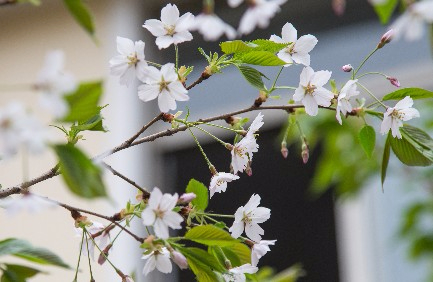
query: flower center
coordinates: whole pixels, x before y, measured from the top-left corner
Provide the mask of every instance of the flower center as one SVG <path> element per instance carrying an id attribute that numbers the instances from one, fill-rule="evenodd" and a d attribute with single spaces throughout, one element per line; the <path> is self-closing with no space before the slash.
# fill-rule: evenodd
<path id="1" fill-rule="evenodd" d="M 167 35 L 172 36 L 175 34 L 175 30 L 176 26 L 174 25 L 165 25 L 164 27 L 167 33 Z"/>
<path id="2" fill-rule="evenodd" d="M 252 221 L 251 216 L 250 218 L 250 213 L 245 214 L 245 212 L 242 219 L 242 221 L 245 223 L 251 223 Z"/>
<path id="3" fill-rule="evenodd" d="M 154 210 L 154 211 L 157 218 L 161 218 L 162 219 L 164 217 L 165 211 L 158 209 Z"/>
<path id="4" fill-rule="evenodd" d="M 235 154 L 242 158 L 244 154 L 244 148 L 236 146 L 235 145 L 234 150 Z"/>
<path id="5" fill-rule="evenodd" d="M 159 90 L 160 94 L 165 88 L 165 90 L 170 91 L 168 87 L 168 84 L 169 86 L 170 82 L 164 80 L 164 78 L 162 78 L 161 82 L 158 84 L 160 85 Z"/>
<path id="6" fill-rule="evenodd" d="M 391 114 L 391 117 L 397 119 L 403 120 L 403 119 L 405 115 L 405 113 L 397 110 L 395 108 Z"/>
<path id="7" fill-rule="evenodd" d="M 127 59 L 129 60 L 128 64 L 130 65 L 134 65 L 135 66 L 138 62 L 139 61 L 137 57 L 137 55 L 135 52 L 132 56 L 128 56 Z"/>
<path id="8" fill-rule="evenodd" d="M 305 91 L 305 94 L 309 94 L 312 95 L 313 93 L 317 88 L 315 85 L 311 85 L 310 83 L 305 87 L 303 87 Z"/>
<path id="9" fill-rule="evenodd" d="M 225 181 L 221 179 L 217 181 L 216 185 L 219 186 L 223 185 L 225 182 Z"/>
<path id="10" fill-rule="evenodd" d="M 294 43 L 290 43 L 290 45 L 286 48 L 285 52 L 291 55 L 292 55 L 297 52 L 294 51 L 295 44 Z"/>

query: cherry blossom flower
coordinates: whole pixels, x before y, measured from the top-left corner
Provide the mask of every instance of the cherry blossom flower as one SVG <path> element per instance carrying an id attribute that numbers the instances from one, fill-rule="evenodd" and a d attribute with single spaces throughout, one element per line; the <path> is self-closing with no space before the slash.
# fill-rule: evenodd
<path id="1" fill-rule="evenodd" d="M 270 251 L 269 245 L 274 245 L 277 240 L 262 240 L 258 243 L 255 243 L 253 246 L 251 254 L 251 263 L 253 266 L 257 266 L 259 259 L 265 255 L 266 253 Z"/>
<path id="2" fill-rule="evenodd" d="M 47 129 L 32 115 L 26 112 L 22 104 L 16 102 L 12 102 L 2 109 L 0 107 L 0 155 L 3 159 L 16 153 L 19 147 L 23 146 L 32 153 L 40 153 L 45 149 L 47 141 L 50 141 L 50 136 Z"/>
<path id="3" fill-rule="evenodd" d="M 143 274 L 146 275 L 152 271 L 156 268 L 158 270 L 163 273 L 170 273 L 172 270 L 172 265 L 170 259 L 170 254 L 168 250 L 164 247 L 161 248 L 156 250 L 144 256 L 141 258 L 147 260 L 143 269 Z"/>
<path id="4" fill-rule="evenodd" d="M 98 222 L 92 221 L 90 226 L 86 227 L 86 230 L 89 234 L 86 234 L 85 235 L 84 240 L 82 240 L 80 248 L 81 248 L 81 254 L 85 256 L 89 254 L 94 261 L 94 256 L 95 242 L 98 247 L 98 254 L 100 250 L 104 250 L 110 243 L 110 237 L 109 232 L 103 232 L 107 229 L 104 225 Z M 84 229 L 80 228 L 75 228 L 76 236 L 81 238 L 84 231 Z M 92 239 L 88 235 L 91 234 L 92 236 L 98 233 L 102 233 Z"/>
<path id="5" fill-rule="evenodd" d="M 245 264 L 238 267 L 231 268 L 228 273 L 224 273 L 223 276 L 225 282 L 245 282 L 246 280 L 245 273 L 252 274 L 256 273 L 259 269 L 255 266 L 250 265 L 252 264 Z"/>
<path id="6" fill-rule="evenodd" d="M 180 269 L 186 269 L 188 268 L 188 264 L 187 260 L 185 256 L 179 252 L 175 250 L 174 250 L 170 252 L 170 256 L 174 263 L 175 261 L 176 265 L 178 265 Z"/>
<path id="7" fill-rule="evenodd" d="M 227 187 L 227 183 L 232 181 L 235 180 L 239 179 L 239 176 L 230 173 L 220 172 L 212 176 L 209 188 L 210 192 L 210 197 L 211 199 L 215 192 L 222 193 L 220 192 L 225 192 Z"/>
<path id="8" fill-rule="evenodd" d="M 263 125 L 264 124 L 263 119 L 264 116 L 263 116 L 260 111 L 259 113 L 255 119 L 254 119 L 249 128 L 247 132 L 247 135 L 254 135 Z"/>
<path id="9" fill-rule="evenodd" d="M 279 43 L 290 43 L 287 47 L 282 50 L 278 52 L 277 56 L 282 60 L 286 62 L 288 66 L 294 62 L 298 64 L 302 64 L 306 66 L 310 66 L 310 56 L 308 53 L 314 48 L 318 41 L 316 37 L 310 34 L 301 36 L 298 40 L 297 35 L 297 31 L 292 24 L 286 23 L 282 29 L 282 38 L 276 35 L 272 35 L 269 40 Z"/>
<path id="10" fill-rule="evenodd" d="M 425 0 L 423 1 L 416 2 L 411 5 L 407 7 L 405 12 L 391 24 L 390 28 L 394 30 L 394 39 L 396 40 L 403 36 L 406 40 L 410 41 L 414 41 L 422 38 L 424 32 L 424 28 L 425 23 L 433 23 L 433 0 Z"/>
<path id="11" fill-rule="evenodd" d="M 214 14 L 210 14 L 202 13 L 195 17 L 194 21 L 194 25 L 192 26 L 192 30 L 196 30 L 203 35 L 204 39 L 208 41 L 215 41 L 219 39 L 224 33 L 228 39 L 234 39 L 236 36 L 236 32 L 234 28 L 222 20 L 218 16 Z"/>
<path id="12" fill-rule="evenodd" d="M 48 110 L 57 118 L 63 117 L 67 112 L 69 108 L 63 97 L 65 94 L 73 91 L 78 87 L 74 77 L 69 73 L 64 71 L 64 53 L 60 50 L 55 50 L 47 53 L 43 67 L 40 71 L 36 83 L 36 89 L 41 91 L 40 102 L 41 106 Z"/>
<path id="13" fill-rule="evenodd" d="M 171 4 L 167 4 L 161 11 L 161 21 L 154 19 L 146 20 L 143 26 L 145 28 L 155 36 L 156 36 L 156 44 L 160 50 L 168 47 L 172 44 L 176 45 L 183 42 L 187 41 L 191 41 L 193 38 L 192 34 L 189 31 L 194 23 L 194 16 L 189 12 L 179 17 L 179 11 L 176 5 Z"/>
<path id="14" fill-rule="evenodd" d="M 145 78 L 144 70 L 147 65 L 144 53 L 145 43 L 141 40 L 134 43 L 132 40 L 118 36 L 116 40 L 117 44 L 117 49 L 120 55 L 115 56 L 109 61 L 110 67 L 110 71 L 112 75 L 120 76 L 120 84 L 128 86 L 132 84 L 133 81 L 136 76 L 141 80 L 144 80 Z"/>
<path id="15" fill-rule="evenodd" d="M 244 229 L 247 236 L 252 240 L 256 242 L 261 242 L 261 237 L 264 233 L 264 230 L 257 224 L 267 221 L 270 217 L 270 209 L 263 207 L 258 207 L 261 199 L 259 195 L 253 194 L 247 204 L 238 208 L 235 214 L 235 219 L 233 224 L 229 229 L 232 237 L 237 238 L 243 233 Z"/>
<path id="16" fill-rule="evenodd" d="M 276 13 L 280 11 L 280 6 L 288 0 L 252 0 L 254 1 L 249 1 L 250 5 L 249 7 L 242 17 L 239 25 L 238 32 L 242 34 L 248 34 L 252 32 L 257 25 L 260 28 L 266 28 L 269 24 L 271 18 L 275 16 Z M 234 7 L 238 5 L 243 1 L 235 0 L 229 0 L 229 5 Z"/>
<path id="17" fill-rule="evenodd" d="M 185 193 L 181 195 L 178 200 L 178 203 L 184 204 L 188 204 L 189 203 L 197 197 L 195 193 Z"/>
<path id="18" fill-rule="evenodd" d="M 345 116 L 347 113 L 352 111 L 352 104 L 351 106 L 349 99 L 361 93 L 355 88 L 357 87 L 356 82 L 357 84 L 357 80 L 349 80 L 343 87 L 340 92 L 338 96 L 338 103 L 336 109 L 336 118 L 341 125 L 342 121 L 340 113 L 341 113 Z"/>
<path id="19" fill-rule="evenodd" d="M 407 121 L 413 118 L 419 117 L 420 115 L 417 109 L 412 108 L 413 104 L 413 99 L 407 96 L 400 101 L 393 107 L 389 107 L 384 114 L 384 117 L 381 126 L 381 133 L 384 134 L 388 133 L 391 128 L 392 137 L 402 138 L 399 128 L 403 126 L 402 121 Z"/>
<path id="20" fill-rule="evenodd" d="M 158 104 L 159 108 L 162 112 L 166 112 L 170 110 L 175 110 L 177 106 L 175 101 L 185 101 L 189 100 L 188 92 L 179 80 L 174 67 L 174 64 L 169 63 L 162 66 L 160 70 L 152 66 L 148 66 L 145 70 L 146 75 L 145 84 L 138 86 L 138 95 L 140 99 L 146 102 L 154 99 L 158 97 Z"/>
<path id="21" fill-rule="evenodd" d="M 343 66 L 342 65 L 342 70 L 345 72 L 350 72 L 354 69 L 353 68 L 351 64 L 347 64 Z"/>
<path id="22" fill-rule="evenodd" d="M 7 215 L 13 216 L 23 211 L 24 211 L 30 214 L 34 214 L 46 209 L 56 207 L 56 205 L 50 201 L 45 199 L 42 197 L 33 194 L 33 193 L 28 192 L 21 195 L 14 197 L 8 197 L 0 200 L 0 207 L 5 208 Z"/>
<path id="23" fill-rule="evenodd" d="M 152 192 L 148 201 L 148 204 L 142 213 L 142 218 L 144 226 L 154 226 L 155 235 L 163 239 L 167 239 L 169 236 L 168 228 L 177 229 L 181 228 L 180 224 L 183 220 L 182 216 L 171 210 L 175 207 L 178 200 L 178 194 L 171 195 L 167 193 L 163 194 L 156 186 Z"/>
<path id="24" fill-rule="evenodd" d="M 310 67 L 305 67 L 301 73 L 300 78 L 300 83 L 293 96 L 294 101 L 301 102 L 305 106 L 305 110 L 307 114 L 312 116 L 316 116 L 318 112 L 318 106 L 330 107 L 331 101 L 334 96 L 330 91 L 322 87 L 324 85 L 327 83 L 331 76 L 332 72 L 328 71 L 320 71 L 316 72 Z"/>

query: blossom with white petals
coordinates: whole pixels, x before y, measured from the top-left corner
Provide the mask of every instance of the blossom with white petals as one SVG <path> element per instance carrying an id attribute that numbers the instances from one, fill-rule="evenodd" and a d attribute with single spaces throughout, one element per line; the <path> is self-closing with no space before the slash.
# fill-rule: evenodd
<path id="1" fill-rule="evenodd" d="M 292 24 L 287 23 L 283 26 L 281 34 L 282 34 L 282 38 L 276 35 L 272 35 L 269 40 L 279 43 L 290 43 L 287 47 L 282 50 L 278 52 L 277 56 L 288 64 L 287 66 L 294 62 L 298 64 L 302 64 L 306 66 L 310 66 L 310 56 L 308 53 L 314 48 L 318 41 L 316 37 L 310 34 L 301 36 L 298 40 L 297 35 L 297 31 Z"/>
<path id="2" fill-rule="evenodd" d="M 158 270 L 163 273 L 170 273 L 172 270 L 172 265 L 170 259 L 170 254 L 168 250 L 164 247 L 160 248 L 162 249 L 155 250 L 152 252 L 144 256 L 141 258 L 147 260 L 143 269 L 143 274 L 146 275 L 152 271 L 156 268 Z"/>
<path id="3" fill-rule="evenodd" d="M 47 200 L 42 197 L 33 194 L 28 192 L 21 195 L 14 197 L 8 197 L 0 200 L 0 207 L 5 208 L 8 215 L 13 216 L 23 211 L 25 211 L 30 214 L 34 214 L 42 210 L 55 207 L 56 205 L 48 200 Z"/>
<path id="4" fill-rule="evenodd" d="M 42 92 L 40 99 L 41 106 L 47 109 L 57 118 L 63 117 L 67 112 L 69 108 L 63 97 L 66 94 L 73 91 L 78 87 L 74 77 L 69 73 L 64 71 L 64 53 L 60 50 L 55 50 L 47 53 L 43 67 L 40 71 L 36 83 L 36 89 Z"/>
<path id="5" fill-rule="evenodd" d="M 352 111 L 352 105 L 351 105 L 349 100 L 353 97 L 359 95 L 360 92 L 356 89 L 357 87 L 356 82 L 357 84 L 357 80 L 349 80 L 343 87 L 340 92 L 338 96 L 338 103 L 336 109 L 336 118 L 341 125 L 342 121 L 340 113 L 344 115 L 348 114 L 347 113 Z"/>
<path id="6" fill-rule="evenodd" d="M 215 14 L 210 14 L 202 13 L 195 17 L 194 21 L 194 25 L 192 26 L 192 30 L 196 30 L 201 33 L 206 41 L 215 41 L 219 39 L 224 33 L 228 39 L 234 39 L 236 36 L 236 32 L 234 28 L 225 22 Z"/>
<path id="7" fill-rule="evenodd" d="M 211 199 L 215 192 L 222 193 L 220 192 L 225 192 L 227 187 L 227 183 L 232 181 L 235 180 L 239 179 L 239 176 L 229 173 L 222 172 L 218 172 L 212 176 L 209 188 L 210 192 Z"/>
<path id="8" fill-rule="evenodd" d="M 407 96 L 400 101 L 393 107 L 389 107 L 384 114 L 384 117 L 381 126 L 381 133 L 386 134 L 391 128 L 392 136 L 401 139 L 402 137 L 399 128 L 403 126 L 402 121 L 407 121 L 413 118 L 421 116 L 420 115 L 417 109 L 412 108 L 413 104 L 413 99 Z"/>
<path id="9" fill-rule="evenodd" d="M 277 240 L 262 240 L 258 243 L 255 243 L 252 248 L 251 255 L 251 263 L 253 266 L 257 266 L 259 259 L 265 255 L 266 253 L 270 251 L 269 245 L 274 245 Z"/>
<path id="10" fill-rule="evenodd" d="M 167 48 L 172 44 L 176 45 L 183 42 L 187 41 L 191 41 L 193 38 L 192 34 L 189 31 L 194 23 L 194 16 L 189 12 L 179 17 L 179 11 L 176 5 L 172 4 L 167 4 L 161 11 L 161 20 L 151 19 L 146 21 L 143 26 L 145 28 L 155 36 L 156 36 L 156 44 L 159 49 Z"/>
<path id="11" fill-rule="evenodd" d="M 95 242 L 100 250 L 104 250 L 110 243 L 110 236 L 109 232 L 105 232 L 106 228 L 102 223 L 92 221 L 90 226 L 85 227 L 88 234 L 85 234 L 84 238 L 81 243 L 81 254 L 85 256 L 89 254 L 94 261 L 94 256 Z M 80 228 L 75 228 L 76 236 L 81 238 L 84 231 L 84 229 Z M 93 234 L 94 235 L 101 232 L 101 234 L 93 238 Z M 92 235 L 93 241 L 90 237 L 89 234 Z"/>
<path id="12" fill-rule="evenodd" d="M 255 119 L 254 119 L 249 128 L 248 127 L 247 135 L 254 135 L 263 125 L 264 124 L 263 119 L 264 116 L 263 116 L 260 111 L 259 113 Z"/>
<path id="13" fill-rule="evenodd" d="M 425 23 L 433 24 L 433 0 L 425 0 L 423 1 L 416 2 L 407 7 L 405 12 L 391 24 L 390 28 L 394 30 L 394 39 L 396 40 L 403 36 L 406 40 L 411 41 L 421 39 L 424 33 Z"/>
<path id="14" fill-rule="evenodd" d="M 238 29 L 239 33 L 244 34 L 248 34 L 252 32 L 257 25 L 260 28 L 264 28 L 268 27 L 271 18 L 275 16 L 275 14 L 281 10 L 280 6 L 288 0 L 252 0 L 254 1 L 249 1 L 250 5 L 249 7 L 242 17 Z M 229 0 L 229 5 L 234 6 L 233 4 L 239 4 L 243 1 L 233 0 Z"/>
<path id="15" fill-rule="evenodd" d="M 167 112 L 170 110 L 175 110 L 177 106 L 175 101 L 185 101 L 189 100 L 188 92 L 179 80 L 175 70 L 174 64 L 168 63 L 163 65 L 160 70 L 152 66 L 149 66 L 145 68 L 146 79 L 144 80 L 145 84 L 138 86 L 138 95 L 140 99 L 146 102 L 154 99 L 158 97 L 158 103 L 159 109 L 163 112 Z"/>
<path id="16" fill-rule="evenodd" d="M 180 224 L 183 220 L 182 216 L 171 210 L 175 207 L 178 200 L 178 194 L 171 195 L 167 193 L 163 194 L 156 186 L 151 193 L 148 204 L 142 213 L 142 221 L 145 226 L 154 226 L 155 235 L 163 239 L 167 239 L 169 237 L 169 233 L 168 228 L 177 229 L 181 229 L 181 224 Z"/>
<path id="17" fill-rule="evenodd" d="M 32 153 L 40 153 L 46 148 L 46 143 L 51 139 L 47 129 L 32 115 L 25 110 L 22 104 L 16 102 L 12 102 L 5 107 L 0 109 L 0 157 L 4 158 L 12 155 L 16 153 L 20 146 L 23 146 Z"/>
<path id="18" fill-rule="evenodd" d="M 243 233 L 244 229 L 247 236 L 252 240 L 256 242 L 262 241 L 260 236 L 264 234 L 264 230 L 257 224 L 267 221 L 270 217 L 270 209 L 263 207 L 258 207 L 261 199 L 259 195 L 253 194 L 247 204 L 238 208 L 235 214 L 235 219 L 233 224 L 229 229 L 232 237 L 237 238 Z"/>
<path id="19" fill-rule="evenodd" d="M 255 266 L 250 265 L 252 264 L 245 264 L 238 267 L 236 267 L 229 269 L 228 273 L 224 273 L 223 276 L 225 282 L 245 282 L 246 280 L 245 273 L 252 274 L 256 273 L 259 269 Z"/>
<path id="20" fill-rule="evenodd" d="M 172 259 L 174 263 L 176 263 L 180 269 L 187 269 L 188 267 L 188 263 L 186 257 L 181 253 L 175 250 L 174 250 L 170 252 L 171 259 Z"/>
<path id="21" fill-rule="evenodd" d="M 332 72 L 328 71 L 321 71 L 315 72 L 311 67 L 307 66 L 302 70 L 300 77 L 300 83 L 293 96 L 294 101 L 298 102 L 302 102 L 305 108 L 306 113 L 312 116 L 316 116 L 318 112 L 318 106 L 330 107 L 331 101 L 334 96 L 332 92 L 322 87 L 324 85 L 328 82 L 331 76 Z"/>
<path id="22" fill-rule="evenodd" d="M 117 44 L 117 49 L 120 55 L 116 56 L 109 61 L 110 65 L 110 71 L 112 75 L 120 76 L 120 84 L 130 86 L 136 76 L 138 78 L 143 81 L 145 77 L 144 70 L 147 65 L 144 53 L 145 43 L 141 40 L 134 43 L 132 40 L 118 36 L 116 40 Z"/>

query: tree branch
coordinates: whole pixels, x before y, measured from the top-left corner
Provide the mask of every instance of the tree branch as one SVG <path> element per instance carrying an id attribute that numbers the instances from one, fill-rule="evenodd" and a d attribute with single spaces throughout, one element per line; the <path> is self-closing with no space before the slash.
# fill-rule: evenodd
<path id="1" fill-rule="evenodd" d="M 143 198 L 148 198 L 150 195 L 150 193 L 145 189 L 141 187 L 132 180 L 122 174 L 113 168 L 109 165 L 105 163 L 103 163 L 104 166 L 113 173 L 113 175 L 117 176 L 130 184 L 135 187 L 143 193 Z"/>

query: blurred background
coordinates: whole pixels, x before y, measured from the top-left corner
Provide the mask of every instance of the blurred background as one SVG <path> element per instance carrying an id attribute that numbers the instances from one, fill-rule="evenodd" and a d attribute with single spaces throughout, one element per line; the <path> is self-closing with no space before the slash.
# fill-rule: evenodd
<path id="1" fill-rule="evenodd" d="M 338 125 L 333 114 L 320 112 L 321 119 L 301 118 L 300 122 L 311 145 L 309 163 L 302 163 L 299 137 L 295 134 L 289 138 L 289 158 L 283 159 L 280 152 L 281 136 L 288 116 L 283 112 L 263 111 L 265 124 L 258 140 L 260 147 L 253 164 L 253 175 L 232 183 L 226 193 L 214 195 L 211 202 L 210 210 L 232 213 L 249 199 L 252 193 L 258 193 L 262 199 L 261 205 L 272 209 L 271 219 L 263 225 L 266 240 L 278 239 L 272 251 L 260 261 L 260 266 L 267 265 L 281 271 L 297 263 L 301 263 L 307 275 L 299 281 L 385 282 L 398 281 L 427 281 L 431 274 L 433 243 L 431 223 L 431 169 L 409 169 L 392 157 L 383 193 L 378 173 L 385 139 L 378 135 L 374 158 L 369 159 L 358 149 L 357 133 L 363 123 L 358 119 L 344 120 L 342 126 Z M 103 113 L 109 133 L 87 133 L 80 145 L 92 157 L 117 145 L 134 134 L 145 123 L 159 113 L 155 102 L 143 103 L 137 97 L 137 83 L 128 88 L 119 85 L 117 77 L 109 76 L 108 60 L 116 55 L 116 36 L 145 41 L 146 59 L 162 63 L 175 61 L 172 47 L 159 52 L 152 35 L 141 27 L 145 20 L 160 17 L 160 9 L 169 1 L 109 0 L 94 0 L 87 3 L 94 17 L 97 41 L 88 36 L 68 13 L 61 1 L 44 0 L 41 6 L 13 5 L 0 7 L 0 86 L 34 82 L 47 50 L 62 49 L 66 55 L 66 68 L 81 81 L 104 79 L 105 92 L 102 104 L 108 104 Z M 345 63 L 357 66 L 376 45 L 387 28 L 380 24 L 371 6 L 364 0 L 350 0 L 342 17 L 334 14 L 330 0 L 288 0 L 266 30 L 258 30 L 242 39 L 269 38 L 271 34 L 281 35 L 281 28 L 288 21 L 298 29 L 298 35 L 314 34 L 319 42 L 311 53 L 311 67 L 315 70 L 330 70 L 339 87 L 351 77 L 340 69 Z M 147 188 L 160 187 L 163 191 L 182 193 L 191 177 L 208 185 L 211 176 L 192 138 L 186 132 L 173 137 L 137 146 L 106 158 L 110 165 Z M 33 215 L 23 214 L 13 217 L 0 213 L 0 239 L 11 237 L 26 239 L 36 245 L 52 250 L 73 266 L 77 263 L 79 238 L 75 237 L 72 218 L 66 210 L 58 208 Z M 365 66 L 364 71 L 378 71 L 398 78 L 403 87 L 420 87 L 433 90 L 433 68 L 428 34 L 421 40 L 409 43 L 402 41 L 392 42 L 373 56 Z M 218 74 L 191 90 L 189 103 L 178 103 L 178 110 L 191 109 L 191 119 L 206 117 L 250 106 L 258 94 L 234 68 L 226 68 L 222 74 Z M 86 201 L 73 196 L 64 186 L 59 177 L 35 185 L 32 191 L 72 205 L 110 215 L 122 208 L 127 200 L 135 198 L 135 190 L 106 171 L 104 175 L 111 200 Z M 175 271 L 170 275 L 162 275 L 155 272 L 146 277 L 142 276 L 141 250 L 136 242 L 124 235 L 115 246 L 110 256 L 117 267 L 128 273 L 135 273 L 136 281 L 192 281 L 189 271 Z M 194 33 L 194 40 L 180 44 L 180 65 L 195 65 L 189 81 L 198 77 L 206 65 L 196 48 L 201 47 L 207 52 L 220 50 L 218 44 L 203 41 L 200 34 Z M 4 188 L 22 181 L 22 155 L 17 155 L 13 159 L 0 161 L 0 181 Z M 48 123 L 49 117 L 34 106 L 37 102 L 36 94 L 29 90 L 0 92 L 0 108 L 13 100 L 23 101 Z M 217 168 L 228 168 L 230 156 L 227 150 L 201 134 L 197 133 L 209 157 Z M 57 162 L 52 152 L 29 158 L 30 177 L 35 177 L 51 168 Z M 216 13 L 235 28 L 246 6 L 231 10 L 223 1 L 216 1 Z M 381 76 L 369 76 L 363 83 L 373 92 L 380 96 L 396 89 Z M 74 274 L 70 271 L 46 267 L 47 275 L 40 275 L 30 281 L 70 281 Z M 97 281 L 120 281 L 109 265 L 92 267 Z M 286 68 L 280 79 L 286 85 L 298 86 L 301 66 Z M 182 14 L 189 11 L 196 15 L 201 12 L 201 1 L 174 1 Z M 286 103 L 294 92 L 280 90 L 281 99 L 269 103 Z M 78 281 L 88 279 L 88 270 L 83 262 Z M 415 105 L 422 114 L 429 111 L 431 104 Z M 262 68 L 263 72 L 272 79 L 278 71 Z M 229 141 L 232 137 L 217 131 L 210 131 Z M 135 232 L 145 235 L 138 221 L 134 226 Z M 168 124 L 161 124 L 147 133 L 165 129 Z M 53 133 L 62 142 L 62 133 L 53 128 Z M 249 113 L 245 117 L 254 118 L 257 113 Z M 369 120 L 378 129 L 378 121 Z"/>

